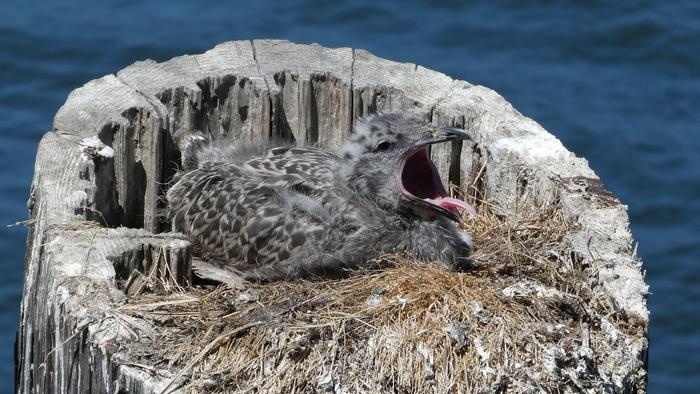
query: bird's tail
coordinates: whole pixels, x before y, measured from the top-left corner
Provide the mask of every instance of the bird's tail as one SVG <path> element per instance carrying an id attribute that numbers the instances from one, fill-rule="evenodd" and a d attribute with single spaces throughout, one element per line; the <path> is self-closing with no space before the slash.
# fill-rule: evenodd
<path id="1" fill-rule="evenodd" d="M 184 150 L 181 146 L 181 153 L 182 169 L 185 171 L 189 171 L 199 167 L 200 160 L 199 155 L 207 146 L 211 145 L 211 138 L 206 137 L 200 133 L 193 133 L 184 138 Z"/>

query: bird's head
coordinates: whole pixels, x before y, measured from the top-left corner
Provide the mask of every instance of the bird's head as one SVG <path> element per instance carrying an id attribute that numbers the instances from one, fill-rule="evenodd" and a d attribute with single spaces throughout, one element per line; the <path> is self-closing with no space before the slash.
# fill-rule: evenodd
<path id="1" fill-rule="evenodd" d="M 422 120 L 408 117 L 395 113 L 377 115 L 360 121 L 346 140 L 339 151 L 341 162 L 341 176 L 351 186 L 386 209 L 391 209 L 423 217 L 431 218 L 442 216 L 459 221 L 459 208 L 474 213 L 474 209 L 462 201 L 449 197 L 435 165 L 429 158 L 427 147 L 433 144 L 456 140 L 466 140 L 471 138 L 463 131 L 455 128 L 436 126 Z"/>

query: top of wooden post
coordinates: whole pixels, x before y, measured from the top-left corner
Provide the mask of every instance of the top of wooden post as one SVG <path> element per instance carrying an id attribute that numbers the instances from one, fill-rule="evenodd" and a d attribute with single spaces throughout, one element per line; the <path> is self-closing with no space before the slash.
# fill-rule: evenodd
<path id="1" fill-rule="evenodd" d="M 577 157 L 534 121 L 523 116 L 495 92 L 416 65 L 378 58 L 365 50 L 298 44 L 278 40 L 228 41 L 202 54 L 177 57 L 166 62 L 142 61 L 73 90 L 54 118 L 53 130 L 45 135 L 38 150 L 30 200 L 31 221 L 18 352 L 18 392 L 52 392 L 129 389 L 152 392 L 166 383 L 114 358 L 118 351 L 111 347 L 125 335 L 110 313 L 125 300 L 122 282 L 138 280 L 130 276 L 133 270 L 155 273 L 173 286 L 189 281 L 189 245 L 181 235 L 168 233 L 161 215 L 165 187 L 176 170 L 185 138 L 197 130 L 220 136 L 235 134 L 243 138 L 292 137 L 298 144 L 316 144 L 331 149 L 337 148 L 359 117 L 378 112 L 403 111 L 415 113 L 436 124 L 458 126 L 470 132 L 475 140 L 462 146 L 437 146 L 430 152 L 444 179 L 477 188 L 490 202 L 509 212 L 546 194 L 557 197 L 564 216 L 578 223 L 578 229 L 563 240 L 574 256 L 597 273 L 595 290 L 615 301 L 620 313 L 633 317 L 645 330 L 648 319 L 646 300 L 647 289 L 629 228 L 626 207 L 607 191 L 584 159 Z M 647 344 L 644 340 L 634 341 L 625 336 L 610 359 L 623 360 L 602 375 L 617 390 L 632 392 L 646 384 L 638 377 Z"/>

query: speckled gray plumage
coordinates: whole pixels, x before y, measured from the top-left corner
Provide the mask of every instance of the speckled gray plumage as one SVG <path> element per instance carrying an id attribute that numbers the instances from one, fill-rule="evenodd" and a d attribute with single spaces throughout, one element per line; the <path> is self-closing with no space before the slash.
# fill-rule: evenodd
<path id="1" fill-rule="evenodd" d="M 466 265 L 472 248 L 470 237 L 456 229 L 450 219 L 452 215 L 415 198 L 406 198 L 407 192 L 400 190 L 402 171 L 408 153 L 433 140 L 467 138 L 454 130 L 441 128 L 397 114 L 378 115 L 359 123 L 336 155 L 314 147 L 278 147 L 269 149 L 224 141 L 198 140 L 190 149 L 187 168 L 178 174 L 167 194 L 169 218 L 175 231 L 183 232 L 196 242 L 210 262 L 250 280 L 267 281 L 291 278 L 338 275 L 349 269 L 373 267 L 375 258 L 384 253 L 398 253 L 437 263 L 454 270 Z M 416 171 L 420 172 L 420 160 L 416 159 Z M 424 187 L 417 182 L 416 190 Z M 407 178 L 405 184 L 415 183 Z"/>

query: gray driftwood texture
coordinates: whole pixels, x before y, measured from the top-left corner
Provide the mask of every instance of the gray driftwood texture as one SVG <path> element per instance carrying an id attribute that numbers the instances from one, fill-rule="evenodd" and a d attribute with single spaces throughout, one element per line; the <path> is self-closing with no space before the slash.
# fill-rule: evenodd
<path id="1" fill-rule="evenodd" d="M 29 203 L 31 217 L 25 264 L 25 281 L 17 348 L 17 393 L 153 392 L 164 385 L 141 370 L 120 361 L 119 349 L 113 346 L 124 333 L 119 321 L 109 312 L 126 297 L 115 281 L 138 282 L 131 272 L 155 273 L 167 282 L 186 283 L 190 277 L 189 243 L 179 234 L 165 233 L 158 213 L 163 207 L 163 187 L 174 171 L 183 137 L 193 130 L 207 130 L 216 135 L 293 137 L 298 143 L 314 143 L 335 149 L 359 116 L 381 111 L 414 111 L 436 124 L 462 127 L 474 134 L 474 142 L 439 146 L 431 152 L 444 178 L 456 183 L 470 181 L 478 171 L 486 172 L 480 187 L 489 198 L 507 208 L 532 198 L 533 191 L 561 191 L 565 214 L 579 219 L 580 230 L 567 238 L 581 258 L 598 267 L 600 283 L 625 313 L 647 322 L 646 287 L 629 229 L 626 207 L 606 191 L 585 160 L 576 157 L 534 121 L 523 116 L 495 92 L 412 64 L 398 63 L 376 57 L 367 51 L 264 40 L 226 42 L 203 54 L 178 57 L 163 63 L 143 61 L 88 83 L 72 92 L 56 115 L 53 128 L 40 142 Z M 646 354 L 646 341 L 620 343 L 613 372 L 617 392 L 635 390 L 625 386 L 626 373 L 635 373 Z"/>

